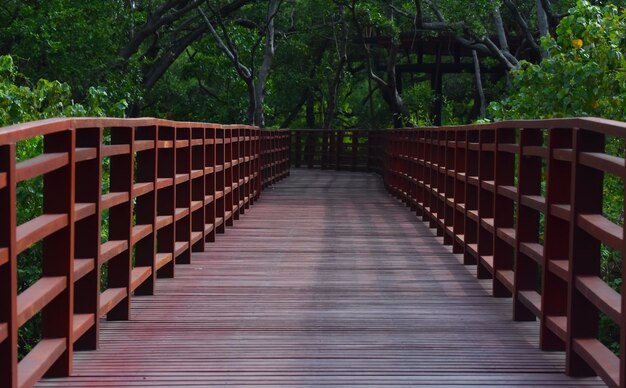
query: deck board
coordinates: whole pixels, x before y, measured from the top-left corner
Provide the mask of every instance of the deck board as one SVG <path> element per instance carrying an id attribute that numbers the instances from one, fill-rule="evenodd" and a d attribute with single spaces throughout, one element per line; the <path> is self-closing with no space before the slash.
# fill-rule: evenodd
<path id="1" fill-rule="evenodd" d="M 133 298 L 132 322 L 102 322 L 100 350 L 93 352 L 76 352 L 73 377 L 41 380 L 39 387 L 118 386 L 295 385 L 395 385 L 604 386 L 598 378 L 572 379 L 563 374 L 564 356 L 561 352 L 539 352 L 537 322 L 512 322 L 510 299 L 491 298 L 487 281 L 475 280 L 475 267 L 467 267 L 421 222 L 401 204 L 386 194 L 379 178 L 374 174 L 296 169 L 289 179 L 265 191 L 255 206 L 202 253 L 194 253 L 191 265 L 177 265 L 175 279 L 158 279 L 156 296 Z"/>

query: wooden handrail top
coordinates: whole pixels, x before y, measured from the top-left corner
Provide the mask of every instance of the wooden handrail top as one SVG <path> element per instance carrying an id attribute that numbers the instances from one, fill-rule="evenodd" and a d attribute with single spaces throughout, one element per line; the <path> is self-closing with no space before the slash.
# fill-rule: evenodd
<path id="1" fill-rule="evenodd" d="M 58 132 L 64 130 L 97 127 L 145 127 L 154 126 L 178 128 L 233 129 L 241 129 L 260 130 L 260 128 L 253 126 L 241 124 L 223 124 L 196 122 L 185 122 L 154 118 L 149 117 L 143 118 L 74 117 L 68 118 L 58 118 L 48 119 L 12 125 L 0 128 L 0 144 L 4 144 L 28 139 L 37 136 Z M 264 131 L 273 132 L 286 132 L 286 130 L 263 129 Z"/>
<path id="2" fill-rule="evenodd" d="M 454 125 L 438 127 L 434 126 L 406 127 L 402 128 L 386 129 L 390 131 L 423 130 L 446 130 L 450 131 L 491 130 L 502 128 L 552 129 L 567 128 L 582 128 L 594 131 L 608 135 L 626 137 L 626 123 L 618 121 L 594 117 L 576 117 L 574 118 L 530 119 L 522 120 L 512 120 L 487 123 L 460 125 Z M 319 129 L 291 128 L 290 131 L 296 132 L 329 132 L 333 131 L 346 132 L 356 132 L 381 131 L 381 129 L 366 128 L 344 129 Z"/>

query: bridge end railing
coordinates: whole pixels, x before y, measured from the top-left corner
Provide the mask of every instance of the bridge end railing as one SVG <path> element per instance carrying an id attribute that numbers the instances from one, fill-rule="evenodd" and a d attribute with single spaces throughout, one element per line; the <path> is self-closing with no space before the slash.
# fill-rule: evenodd
<path id="1" fill-rule="evenodd" d="M 315 168 L 354 171 L 369 171 L 382 173 L 384 152 L 385 130 L 356 129 L 348 130 L 304 129 L 291 129 L 291 163 L 293 167 Z"/>

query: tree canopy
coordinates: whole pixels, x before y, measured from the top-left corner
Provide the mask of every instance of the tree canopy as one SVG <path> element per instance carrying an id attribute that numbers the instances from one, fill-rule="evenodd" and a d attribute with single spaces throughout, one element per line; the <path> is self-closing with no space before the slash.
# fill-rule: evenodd
<path id="1" fill-rule="evenodd" d="M 626 28 L 624 4 L 615 1 L 557 0 L 489 0 L 467 1 L 431 0 L 115 0 L 106 2 L 7 0 L 0 7 L 0 55 L 10 56 L 2 60 L 3 101 L 0 106 L 3 124 L 37 118 L 32 109 L 46 117 L 52 114 L 94 114 L 165 117 L 174 119 L 222 122 L 243 122 L 272 127 L 323 127 L 328 128 L 383 127 L 439 123 L 449 124 L 517 117 L 543 117 L 577 115 L 596 115 L 624 119 Z M 40 97 L 25 97 L 26 90 Z"/>

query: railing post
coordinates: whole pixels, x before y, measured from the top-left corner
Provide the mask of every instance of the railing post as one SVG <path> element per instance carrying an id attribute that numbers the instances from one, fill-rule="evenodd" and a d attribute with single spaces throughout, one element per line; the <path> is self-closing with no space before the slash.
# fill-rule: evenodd
<path id="1" fill-rule="evenodd" d="M 15 165 L 16 155 L 16 147 L 13 143 L 0 146 L 0 386 L 11 388 L 17 387 L 18 333 L 17 308 L 17 256 L 15 247 L 16 241 L 16 173 Z"/>
<path id="2" fill-rule="evenodd" d="M 137 197 L 135 207 L 136 225 L 150 225 L 150 233 L 139 241 L 135 243 L 135 267 L 139 267 L 150 268 L 150 274 L 142 284 L 134 291 L 136 295 L 150 295 L 154 294 L 156 275 L 156 219 L 157 156 L 156 127 L 152 126 L 148 127 L 139 127 L 135 129 L 135 140 L 149 141 L 153 145 L 148 149 L 136 152 L 136 158 L 137 172 L 135 178 L 136 184 L 152 184 L 153 190 Z"/>
<path id="3" fill-rule="evenodd" d="M 76 179 L 75 194 L 75 203 L 94 204 L 94 213 L 76 222 L 75 231 L 75 265 L 80 260 L 92 263 L 93 269 L 74 282 L 74 313 L 78 316 L 89 316 L 93 323 L 89 329 L 74 343 L 74 350 L 94 350 L 98 348 L 99 342 L 99 330 L 100 278 L 99 261 L 101 234 L 101 205 L 102 165 L 102 128 L 97 127 L 77 130 L 76 137 L 76 147 L 95 149 L 95 158 L 76 163 L 75 172 Z"/>
<path id="4" fill-rule="evenodd" d="M 239 220 L 239 203 L 240 191 L 239 185 L 241 176 L 240 173 L 240 167 L 239 160 L 241 155 L 240 151 L 240 147 L 241 143 L 239 140 L 239 128 L 233 128 L 232 131 L 232 183 L 233 203 L 232 207 L 233 215 L 232 217 L 233 221 Z"/>
<path id="5" fill-rule="evenodd" d="M 68 376 L 72 369 L 73 347 L 73 303 L 74 281 L 73 273 L 74 249 L 75 165 L 75 131 L 69 130 L 44 136 L 44 153 L 63 152 L 68 153 L 68 162 L 66 166 L 44 175 L 44 187 L 43 208 L 44 214 L 67 214 L 67 226 L 43 240 L 43 277 L 50 277 L 64 276 L 66 280 L 65 289 L 42 310 L 42 338 L 65 338 L 66 348 L 63 353 L 47 372 L 47 376 Z"/>
<path id="6" fill-rule="evenodd" d="M 538 271 L 537 263 L 532 260 L 528 255 L 520 251 L 520 243 L 531 244 L 537 244 L 538 240 L 540 217 L 540 212 L 526 205 L 525 199 L 529 196 L 541 196 L 542 158 L 535 155 L 531 155 L 526 151 L 531 147 L 541 147 L 543 143 L 542 131 L 538 129 L 530 129 L 522 128 L 520 132 L 520 155 L 518 167 L 518 185 L 516 241 L 515 273 L 513 301 L 513 319 L 520 321 L 536 320 L 534 313 L 520 301 L 520 292 L 527 291 L 535 291 Z"/>
<path id="7" fill-rule="evenodd" d="M 337 165 L 336 160 L 336 152 L 337 142 L 336 131 L 332 128 L 329 133 L 329 152 L 328 150 L 329 158 L 329 168 L 334 169 L 336 169 Z"/>
<path id="8" fill-rule="evenodd" d="M 356 172 L 357 168 L 358 150 L 359 149 L 358 134 L 357 130 L 353 130 L 352 133 L 351 139 L 352 143 L 352 161 L 351 166 L 352 166 L 351 170 Z"/>
<path id="9" fill-rule="evenodd" d="M 424 167 L 425 165 L 424 174 L 424 207 L 426 211 L 423 214 L 422 221 L 429 221 L 429 226 L 435 226 L 432 217 L 433 208 L 436 204 L 433 197 L 432 186 L 434 182 L 432 168 L 433 170 L 433 164 L 436 164 L 433 142 L 436 138 L 435 135 L 435 131 L 431 129 L 427 129 L 425 132 L 425 148 Z"/>
<path id="10" fill-rule="evenodd" d="M 453 253 L 465 254 L 465 212 L 466 190 L 466 182 L 465 178 L 466 172 L 466 156 L 467 152 L 466 147 L 466 129 L 460 129 L 455 132 L 455 140 L 454 138 L 455 148 L 454 175 L 454 204 L 455 210 L 453 222 L 454 241 L 453 244 Z"/>
<path id="11" fill-rule="evenodd" d="M 287 150 L 285 154 L 286 159 L 286 163 L 285 165 L 287 170 L 286 177 L 290 176 L 291 160 L 291 154 L 292 156 L 291 150 L 292 144 L 290 138 L 291 135 L 290 132 L 286 132 L 285 137 L 285 139 Z"/>
<path id="12" fill-rule="evenodd" d="M 434 214 L 431 218 L 431 223 L 432 227 L 436 228 L 437 236 L 444 236 L 444 229 L 442 221 L 444 217 L 445 207 L 445 200 L 444 196 L 445 192 L 445 184 L 444 175 L 441 168 L 445 166 L 445 146 L 441 143 L 445 143 L 445 130 L 442 128 L 438 128 L 433 131 L 434 133 L 433 143 L 434 151 L 433 159 L 434 163 L 431 167 L 432 181 L 431 188 L 434 204 L 430 211 Z"/>
<path id="13" fill-rule="evenodd" d="M 343 156 L 343 148 L 344 132 L 340 130 L 337 131 L 336 153 L 336 169 L 341 171 L 342 167 L 341 162 L 342 162 Z"/>
<path id="14" fill-rule="evenodd" d="M 224 177 L 225 181 L 224 194 L 224 207 L 225 211 L 224 222 L 225 226 L 233 226 L 233 184 L 234 180 L 233 169 L 233 129 L 229 126 L 225 126 L 224 131 L 225 136 L 224 141 Z"/>
<path id="15" fill-rule="evenodd" d="M 542 273 L 542 281 L 540 341 L 541 350 L 564 350 L 565 342 L 554 333 L 548 326 L 548 321 L 560 317 L 567 317 L 567 306 L 568 290 L 567 283 L 554 272 L 555 264 L 567 262 L 570 247 L 569 238 L 570 226 L 568 221 L 558 217 L 552 209 L 552 204 L 570 206 L 571 195 L 572 171 L 571 161 L 561 160 L 555 157 L 555 153 L 560 149 L 572 150 L 572 129 L 554 129 L 548 132 L 548 154 L 546 188 L 546 204 L 543 255 L 545 264 Z"/>
<path id="16" fill-rule="evenodd" d="M 602 214 L 603 184 L 603 172 L 580 164 L 580 154 L 586 152 L 596 152 L 600 153 L 604 151 L 604 135 L 583 129 L 574 129 L 573 138 L 572 183 L 570 221 L 569 279 L 566 354 L 566 374 L 573 376 L 591 376 L 596 374 L 593 369 L 578 352 L 576 341 L 582 339 L 597 338 L 599 315 L 597 308 L 583 294 L 577 287 L 577 278 L 581 276 L 600 276 L 600 266 L 601 242 L 583 230 L 578 224 L 578 215 L 583 214 Z"/>
<path id="17" fill-rule="evenodd" d="M 416 164 L 414 177 L 416 181 L 416 189 L 415 193 L 416 207 L 415 213 L 418 218 L 423 218 L 425 211 L 424 212 L 425 190 L 425 176 L 426 172 L 425 157 L 425 131 L 422 129 L 416 129 L 415 140 L 416 141 L 415 148 L 415 152 Z"/>
<path id="18" fill-rule="evenodd" d="M 205 228 L 206 222 L 205 218 L 206 214 L 205 208 L 207 195 L 205 177 L 206 141 L 204 128 L 199 127 L 191 128 L 190 150 L 191 152 L 191 172 L 190 177 L 191 185 L 191 205 L 190 209 L 191 227 L 191 236 L 190 243 L 192 252 L 204 252 L 205 248 Z"/>
<path id="19" fill-rule="evenodd" d="M 314 162 L 315 145 L 314 142 L 314 132 L 313 130 L 309 130 L 308 132 L 307 130 L 307 137 L 305 151 L 305 160 L 308 168 L 313 168 Z"/>
<path id="20" fill-rule="evenodd" d="M 494 240 L 493 255 L 493 282 L 492 288 L 494 297 L 510 297 L 512 293 L 497 275 L 503 271 L 512 272 L 515 251 L 513 246 L 503 239 L 500 231 L 504 228 L 511 230 L 515 227 L 514 219 L 515 205 L 517 197 L 510 189 L 515 187 L 515 166 L 516 154 L 501 148 L 515 146 L 516 138 L 516 130 L 512 128 L 496 128 L 495 160 L 495 177 L 493 189 L 495 198 L 494 211 L 494 231 L 493 236 Z M 502 190 L 506 190 L 506 196 Z"/>
<path id="21" fill-rule="evenodd" d="M 479 135 L 477 130 L 467 130 L 464 145 L 466 149 L 466 171 L 464 177 L 466 190 L 465 191 L 465 238 L 466 248 L 464 256 L 464 264 L 468 265 L 477 264 L 478 240 L 478 219 L 477 215 L 478 207 L 478 184 L 479 162 L 479 156 L 478 147 Z"/>
<path id="22" fill-rule="evenodd" d="M 205 238 L 206 242 L 215 242 L 216 230 L 215 224 L 216 220 L 216 173 L 215 166 L 216 151 L 215 136 L 216 130 L 212 127 L 204 128 L 205 154 L 204 166 L 205 174 L 204 178 L 205 192 L 204 204 L 205 212 Z"/>
<path id="23" fill-rule="evenodd" d="M 174 143 L 175 139 L 174 127 L 157 126 L 157 188 L 157 218 L 159 226 L 157 229 L 157 257 L 163 259 L 163 263 L 161 267 L 157 272 L 157 277 L 169 278 L 174 277 L 175 269 L 174 261 L 175 243 L 175 187 L 176 163 Z"/>
<path id="24" fill-rule="evenodd" d="M 414 178 L 416 173 L 415 169 L 416 167 L 414 162 L 415 150 L 415 142 L 414 144 L 415 132 L 413 129 L 404 129 L 402 140 L 404 145 L 403 148 L 403 166 L 404 172 L 403 172 L 405 184 L 405 189 L 406 206 L 410 208 L 412 213 L 416 211 L 416 186 Z"/>
<path id="25" fill-rule="evenodd" d="M 445 208 L 443 224 L 444 230 L 444 245 L 453 245 L 454 241 L 454 216 L 455 210 L 454 206 L 455 186 L 456 177 L 453 175 L 455 170 L 455 152 L 456 148 L 455 143 L 455 131 L 452 129 L 446 129 L 444 133 L 445 164 L 445 169 L 443 172 L 443 178 L 445 181 L 445 189 L 444 202 Z"/>
<path id="26" fill-rule="evenodd" d="M 374 157 L 373 145 L 374 141 L 374 131 L 370 130 L 366 132 L 366 140 L 365 147 L 367 148 L 366 161 L 366 171 L 371 173 L 372 169 L 372 161 Z"/>
<path id="27" fill-rule="evenodd" d="M 302 146 L 301 135 L 302 133 L 299 129 L 291 133 L 295 133 L 295 158 L 294 163 L 296 168 L 302 167 L 301 166 Z"/>
<path id="28" fill-rule="evenodd" d="M 321 169 L 326 169 L 328 166 L 329 153 L 328 152 L 328 140 L 329 130 L 325 129 L 321 130 L 322 135 L 321 154 L 321 158 L 320 165 Z"/>
<path id="29" fill-rule="evenodd" d="M 259 198 L 262 186 L 262 165 L 263 161 L 262 157 L 263 157 L 262 151 L 261 138 L 262 131 L 257 128 L 255 131 L 255 140 L 254 144 L 255 150 L 255 173 L 256 177 L 255 180 L 255 197 L 256 195 L 255 201 Z"/>
<path id="30" fill-rule="evenodd" d="M 176 202 L 175 219 L 175 226 L 176 240 L 174 253 L 176 264 L 189 264 L 191 261 L 191 248 L 189 245 L 191 238 L 191 147 L 191 139 L 190 128 L 175 128 L 176 138 L 175 144 L 176 165 L 175 188 L 176 192 L 175 197 Z"/>
<path id="31" fill-rule="evenodd" d="M 507 230 L 514 230 L 515 226 L 514 219 L 515 203 L 518 199 L 517 195 L 510 189 L 515 187 L 515 162 L 516 154 L 505 148 L 515 146 L 516 128 L 496 128 L 496 141 L 494 149 L 494 158 L 495 176 L 493 188 L 494 201 L 493 234 L 493 280 L 492 284 L 493 296 L 498 297 L 511 297 L 511 292 L 503 281 L 502 274 L 508 274 L 512 271 L 516 247 L 512 246 L 503 238 L 502 231 Z"/>
<path id="32" fill-rule="evenodd" d="M 124 297 L 116 306 L 111 309 L 107 315 L 107 320 L 130 320 L 130 288 L 132 264 L 132 249 L 131 245 L 132 235 L 133 208 L 132 203 L 132 189 L 134 178 L 134 128 L 111 128 L 111 145 L 129 145 L 129 151 L 110 157 L 110 193 L 127 193 L 128 197 L 126 201 L 109 208 L 109 241 L 126 241 L 126 249 L 112 258 L 108 265 L 108 289 L 124 289 Z"/>
<path id="33" fill-rule="evenodd" d="M 493 130 L 483 129 L 479 131 L 479 147 L 478 151 L 479 159 L 479 170 L 477 184 L 478 188 L 478 246 L 477 257 L 478 261 L 477 270 L 477 277 L 481 279 L 491 279 L 494 275 L 489 270 L 490 265 L 489 261 L 493 261 L 493 251 L 494 231 L 493 227 L 494 211 L 494 193 L 489 189 L 489 185 L 493 185 L 495 169 L 494 161 L 494 153 L 492 149 L 495 143 L 495 134 Z"/>
<path id="34" fill-rule="evenodd" d="M 225 131 L 223 126 L 219 126 L 216 130 L 216 137 L 215 141 L 216 157 L 215 165 L 216 177 L 216 192 L 215 196 L 216 202 L 216 233 L 225 233 L 225 200 L 224 196 L 225 190 L 225 145 Z"/>
<path id="35" fill-rule="evenodd" d="M 251 204 L 251 189 L 252 185 L 251 170 L 252 161 L 251 156 L 251 130 L 249 126 L 244 129 L 244 167 L 243 171 L 244 177 L 244 193 L 243 197 L 244 201 L 244 209 L 248 209 Z"/>

